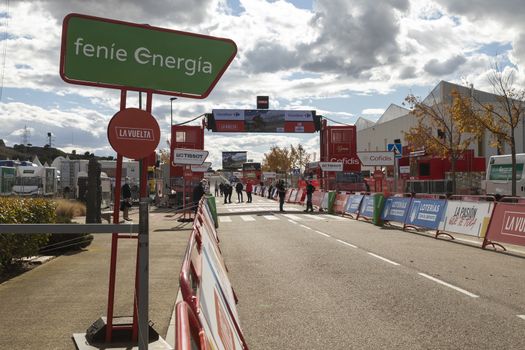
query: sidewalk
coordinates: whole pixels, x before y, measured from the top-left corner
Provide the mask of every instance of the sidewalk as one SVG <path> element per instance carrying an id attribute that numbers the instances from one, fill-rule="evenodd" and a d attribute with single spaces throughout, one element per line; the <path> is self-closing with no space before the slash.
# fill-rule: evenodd
<path id="1" fill-rule="evenodd" d="M 75 349 L 71 337 L 73 333 L 83 333 L 98 317 L 106 315 L 111 238 L 111 234 L 96 234 L 92 243 L 86 250 L 57 258 L 0 285 L 0 349 Z M 161 336 L 165 337 L 172 313 L 179 285 L 178 280 L 183 257 L 191 231 L 192 223 L 180 223 L 170 210 L 157 210 L 153 207 L 150 211 L 150 288 L 149 317 L 155 329 Z M 119 243 L 115 300 L 115 316 L 132 316 L 133 295 L 137 241 L 121 239 Z M 130 215 L 134 222 L 138 224 L 138 210 L 134 209 Z"/>

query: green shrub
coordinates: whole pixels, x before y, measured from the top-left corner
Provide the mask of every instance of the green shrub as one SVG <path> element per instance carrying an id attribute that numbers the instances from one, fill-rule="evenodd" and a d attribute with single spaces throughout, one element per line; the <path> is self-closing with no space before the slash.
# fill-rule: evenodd
<path id="1" fill-rule="evenodd" d="M 0 224 L 14 224 L 18 223 L 22 224 L 39 223 L 54 223 L 56 219 L 55 208 L 55 203 L 49 200 L 43 199 L 23 198 L 4 198 L 0 197 Z M 45 234 L 37 234 L 33 235 L 21 234 L 0 234 L 0 264 L 2 269 L 8 270 L 19 263 L 19 259 L 23 257 L 32 256 L 37 254 L 40 247 L 47 243 L 49 235 Z"/>
<path id="2" fill-rule="evenodd" d="M 86 247 L 90 245 L 93 239 L 93 236 L 89 234 L 52 234 L 49 239 L 48 243 L 39 250 L 41 254 L 55 255 L 70 250 L 78 250 Z M 86 216 L 86 205 L 77 201 L 62 199 L 54 200 L 56 207 L 56 223 L 72 223 L 72 219 L 77 216 Z"/>

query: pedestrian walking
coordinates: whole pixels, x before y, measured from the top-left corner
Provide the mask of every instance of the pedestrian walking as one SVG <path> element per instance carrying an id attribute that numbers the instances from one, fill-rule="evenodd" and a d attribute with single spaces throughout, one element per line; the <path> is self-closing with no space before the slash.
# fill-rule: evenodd
<path id="1" fill-rule="evenodd" d="M 285 212 L 283 207 L 284 205 L 286 191 L 283 180 L 280 180 L 276 186 L 276 188 L 278 192 L 279 200 L 279 204 L 280 212 Z"/>
<path id="2" fill-rule="evenodd" d="M 250 181 L 246 184 L 247 202 L 248 203 L 252 203 L 252 196 L 253 186 L 251 182 Z"/>
<path id="3" fill-rule="evenodd" d="M 129 217 L 129 208 L 132 206 L 131 195 L 132 197 L 131 190 L 129 183 L 129 179 L 130 178 L 126 177 L 125 182 L 121 189 L 122 201 L 121 200 L 120 210 L 123 211 L 123 219 L 126 221 L 132 221 Z"/>
<path id="4" fill-rule="evenodd" d="M 307 211 L 313 212 L 312 196 L 314 191 L 315 191 L 315 188 L 311 182 L 311 180 L 307 180 L 306 183 L 307 183 L 306 188 L 306 199 L 307 197 L 306 206 L 306 210 L 303 211 L 305 212 L 309 212 Z"/>
<path id="5" fill-rule="evenodd" d="M 243 188 L 243 184 L 240 182 L 238 182 L 235 187 L 237 193 L 238 199 L 238 203 L 243 202 L 243 192 L 242 194 Z"/>
<path id="6" fill-rule="evenodd" d="M 224 193 L 224 188 L 225 186 L 223 182 L 222 181 L 219 185 L 220 196 L 222 197 Z"/>

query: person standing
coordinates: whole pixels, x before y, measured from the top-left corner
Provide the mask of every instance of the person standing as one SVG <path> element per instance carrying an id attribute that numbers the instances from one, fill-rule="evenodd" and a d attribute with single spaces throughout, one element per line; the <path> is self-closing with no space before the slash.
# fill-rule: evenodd
<path id="1" fill-rule="evenodd" d="M 228 202 L 231 204 L 232 203 L 231 198 L 233 191 L 233 187 L 231 183 L 230 182 L 227 186 L 228 191 L 227 189 Z"/>
<path id="2" fill-rule="evenodd" d="M 224 192 L 224 185 L 225 187 L 224 183 L 221 182 L 219 185 L 220 196 L 223 196 Z"/>
<path id="3" fill-rule="evenodd" d="M 253 186 L 251 182 L 250 181 L 246 184 L 247 202 L 248 203 L 252 203 L 252 196 Z"/>
<path id="4" fill-rule="evenodd" d="M 280 212 L 285 212 L 283 208 L 284 203 L 285 199 L 286 190 L 284 185 L 284 181 L 282 180 L 280 180 L 276 186 L 276 188 L 278 192 L 279 200 L 279 204 Z"/>
<path id="5" fill-rule="evenodd" d="M 129 217 L 129 209 L 131 206 L 131 189 L 129 183 L 129 179 L 130 178 L 126 177 L 125 182 L 121 189 L 122 197 L 123 199 L 121 203 L 121 209 L 123 212 L 123 217 L 125 221 L 132 221 Z"/>
<path id="6" fill-rule="evenodd" d="M 217 180 L 214 185 L 214 191 L 215 197 L 218 197 L 219 195 L 219 188 L 217 182 Z"/>
<path id="7" fill-rule="evenodd" d="M 205 193 L 205 191 L 204 186 L 202 182 L 199 182 L 195 187 L 193 191 L 193 200 L 194 212 L 196 213 L 198 209 L 198 205 L 200 200 Z"/>
<path id="8" fill-rule="evenodd" d="M 238 198 L 238 203 L 243 202 L 243 195 L 242 190 L 243 192 L 243 186 L 241 182 L 239 181 L 235 186 Z"/>
<path id="9" fill-rule="evenodd" d="M 315 187 L 312 185 L 311 180 L 307 180 L 306 191 L 306 199 L 307 197 L 306 206 L 306 210 L 304 210 L 304 212 L 308 212 L 309 211 L 313 212 L 312 196 L 314 191 L 315 191 Z"/>
<path id="10" fill-rule="evenodd" d="M 272 197 L 273 186 L 272 183 L 270 183 L 268 189 L 268 199 L 271 199 Z"/>

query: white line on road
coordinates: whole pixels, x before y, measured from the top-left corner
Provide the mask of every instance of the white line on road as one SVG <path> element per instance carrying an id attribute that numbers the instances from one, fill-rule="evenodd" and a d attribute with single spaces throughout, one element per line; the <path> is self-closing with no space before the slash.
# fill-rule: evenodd
<path id="1" fill-rule="evenodd" d="M 288 217 L 286 218 L 300 221 L 301 219 L 301 218 L 295 215 L 291 214 L 283 214 L 283 216 Z"/>
<path id="2" fill-rule="evenodd" d="M 243 221 L 247 222 L 252 221 L 256 221 L 255 218 L 251 217 L 253 216 L 247 215 L 242 215 L 240 216 Z"/>
<path id="3" fill-rule="evenodd" d="M 306 229 L 311 230 L 313 230 L 309 227 L 301 224 L 300 226 Z"/>
<path id="4" fill-rule="evenodd" d="M 278 217 L 271 215 L 263 215 L 264 218 L 271 221 L 280 220 Z"/>
<path id="5" fill-rule="evenodd" d="M 305 214 L 304 216 L 311 219 L 318 220 L 324 220 L 324 219 L 316 215 L 309 214 Z"/>
<path id="6" fill-rule="evenodd" d="M 383 257 L 370 252 L 367 252 L 368 254 L 377 258 L 384 261 L 396 266 L 397 266 L 401 265 L 399 263 L 395 262 Z"/>
<path id="7" fill-rule="evenodd" d="M 221 217 L 223 216 L 219 217 L 220 222 L 232 222 L 231 218 L 227 216 L 223 217 Z"/>
<path id="8" fill-rule="evenodd" d="M 453 289 L 464 294 L 473 298 L 478 298 L 479 296 L 456 286 L 452 285 L 448 283 L 433 277 L 424 273 L 417 273 L 420 275 L 426 278 L 443 285 Z"/>
<path id="9" fill-rule="evenodd" d="M 326 237 L 331 237 L 331 236 L 325 233 L 315 230 L 315 232 Z"/>
<path id="10" fill-rule="evenodd" d="M 294 224 L 298 224 L 298 223 L 290 219 L 288 219 L 289 222 Z"/>
<path id="11" fill-rule="evenodd" d="M 358 247 L 354 245 L 344 241 L 337 239 L 336 240 L 341 243 L 351 247 L 353 248 L 357 248 Z"/>
<path id="12" fill-rule="evenodd" d="M 525 315 L 517 315 L 517 317 L 521 318 L 521 319 L 525 320 Z"/>

